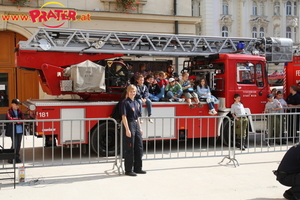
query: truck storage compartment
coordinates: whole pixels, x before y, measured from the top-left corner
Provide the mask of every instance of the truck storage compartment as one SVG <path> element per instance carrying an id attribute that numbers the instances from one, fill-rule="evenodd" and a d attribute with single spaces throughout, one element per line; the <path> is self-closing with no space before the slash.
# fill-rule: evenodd
<path id="1" fill-rule="evenodd" d="M 73 92 L 105 92 L 106 88 L 105 83 L 105 67 L 102 66 L 92 62 L 93 61 L 87 60 L 83 62 L 78 64 L 77 64 L 65 69 L 64 72 L 64 76 L 69 76 L 73 83 Z"/>

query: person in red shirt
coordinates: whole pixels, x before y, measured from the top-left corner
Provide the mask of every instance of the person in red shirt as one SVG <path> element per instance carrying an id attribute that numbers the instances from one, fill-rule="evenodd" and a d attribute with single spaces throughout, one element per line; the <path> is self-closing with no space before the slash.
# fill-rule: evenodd
<path id="1" fill-rule="evenodd" d="M 166 80 L 166 76 L 164 72 L 159 72 L 158 77 L 157 83 L 160 87 L 161 91 L 160 95 L 161 95 L 163 99 L 165 95 L 165 89 L 168 83 L 168 80 Z"/>

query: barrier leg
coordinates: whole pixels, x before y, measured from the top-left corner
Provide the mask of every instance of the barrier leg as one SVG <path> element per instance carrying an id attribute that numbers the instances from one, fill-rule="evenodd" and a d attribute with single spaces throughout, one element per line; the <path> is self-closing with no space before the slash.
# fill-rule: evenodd
<path id="1" fill-rule="evenodd" d="M 123 160 L 123 129 L 121 124 L 120 133 L 120 154 L 118 157 L 117 152 L 117 145 L 115 145 L 116 147 L 115 161 L 113 165 L 113 170 L 116 167 L 117 170 L 119 175 L 124 174 L 123 163 L 122 164 Z M 116 144 L 118 143 L 117 136 L 116 138 Z M 122 125 L 122 122 L 121 123 Z"/>
<path id="2" fill-rule="evenodd" d="M 235 140 L 236 142 L 235 133 L 235 128 L 234 128 L 233 129 L 233 151 L 232 148 L 231 144 L 232 128 L 231 123 L 232 123 L 230 119 L 228 117 L 229 123 L 229 127 L 227 128 L 229 128 L 228 132 L 229 130 L 229 135 L 228 139 L 229 137 L 228 148 L 229 148 L 228 153 L 230 155 L 225 156 L 219 164 L 223 163 L 225 159 L 228 159 L 229 161 L 227 164 L 233 163 L 234 167 L 239 166 L 239 164 L 235 157 Z M 233 127 L 235 127 L 235 122 L 234 122 L 233 126 Z"/>

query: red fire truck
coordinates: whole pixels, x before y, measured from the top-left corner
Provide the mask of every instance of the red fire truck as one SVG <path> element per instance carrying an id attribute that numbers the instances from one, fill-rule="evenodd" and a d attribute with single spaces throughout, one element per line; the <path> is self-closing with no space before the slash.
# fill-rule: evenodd
<path id="1" fill-rule="evenodd" d="M 289 94 L 290 93 L 289 88 L 293 85 L 297 85 L 300 81 L 300 57 L 297 52 L 293 57 L 293 61 L 291 62 L 285 63 L 284 70 L 284 79 L 283 85 L 284 95 L 286 98 Z"/>
<path id="2" fill-rule="evenodd" d="M 266 101 L 266 97 L 270 90 L 268 83 L 266 67 L 268 62 L 290 62 L 292 58 L 292 40 L 284 38 L 229 38 L 180 35 L 136 33 L 64 29 L 53 29 L 41 28 L 27 41 L 21 41 L 16 53 L 17 67 L 27 70 L 36 70 L 42 87 L 43 91 L 51 95 L 78 95 L 81 99 L 57 100 L 27 100 L 24 104 L 30 111 L 35 113 L 35 119 L 69 119 L 92 118 L 108 118 L 125 87 L 129 84 L 130 73 L 127 67 L 123 62 L 110 60 L 124 56 L 146 56 L 156 57 L 161 56 L 170 58 L 181 57 L 185 58 L 182 71 L 188 71 L 191 75 L 195 75 L 199 81 L 202 77 L 206 78 L 214 95 L 219 99 L 219 104 L 216 105 L 219 115 L 225 116 L 229 115 L 234 93 L 240 93 L 244 104 L 249 113 L 262 113 Z M 209 118 L 201 120 L 174 120 L 180 116 L 208 116 L 208 107 L 205 102 L 202 108 L 188 109 L 187 103 L 165 102 L 153 102 L 153 117 L 170 117 L 169 121 L 157 121 L 153 124 L 148 123 L 147 135 L 143 136 L 145 140 L 194 138 L 205 137 L 217 137 L 223 128 L 228 129 L 228 122 Z M 34 130 L 37 136 L 45 136 L 47 144 L 55 142 L 60 145 L 86 144 L 90 142 L 93 150 L 98 153 L 103 154 L 108 148 L 109 154 L 113 153 L 115 148 L 115 127 L 112 122 L 108 124 L 100 120 L 79 125 L 73 124 L 74 128 L 81 127 L 71 133 L 69 129 L 64 128 L 64 122 L 53 122 L 37 123 Z M 108 139 L 105 137 L 108 128 Z M 84 130 L 84 138 L 80 132 Z M 52 141 L 54 135 L 57 141 Z M 96 137 L 99 132 L 100 137 Z"/>

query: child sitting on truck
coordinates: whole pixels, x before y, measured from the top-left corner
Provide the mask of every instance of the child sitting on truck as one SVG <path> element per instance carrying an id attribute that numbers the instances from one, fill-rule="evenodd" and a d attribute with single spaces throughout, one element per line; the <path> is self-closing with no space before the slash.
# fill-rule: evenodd
<path id="1" fill-rule="evenodd" d="M 147 75 L 146 80 L 144 84 L 147 86 L 149 93 L 149 99 L 152 101 L 158 102 L 163 96 L 162 92 L 161 94 L 161 89 L 159 85 L 158 85 L 156 80 L 154 80 L 154 76 L 152 75 Z"/>
<path id="2" fill-rule="evenodd" d="M 180 80 L 180 84 L 182 87 L 184 96 L 186 97 L 186 100 L 189 105 L 189 108 L 192 109 L 196 107 L 196 106 L 193 105 L 191 100 L 193 97 L 194 101 L 198 104 L 198 107 L 202 107 L 203 106 L 200 102 L 198 98 L 198 96 L 194 91 L 194 90 L 191 85 L 190 81 L 188 80 L 189 78 L 189 73 L 185 72 L 183 72 L 182 75 L 182 79 Z"/>
<path id="3" fill-rule="evenodd" d="M 160 86 L 162 98 L 166 97 L 165 96 L 165 88 L 168 83 L 168 80 L 166 80 L 166 76 L 164 72 L 162 71 L 161 70 L 158 74 L 158 78 L 156 80 L 159 86 Z"/>
<path id="4" fill-rule="evenodd" d="M 167 91 L 166 96 L 169 100 L 171 102 L 175 101 L 178 102 L 184 102 L 184 99 L 182 98 L 180 98 L 182 94 L 183 93 L 182 88 L 180 84 L 176 82 L 174 78 L 170 78 L 169 80 L 169 84 L 166 86 L 165 91 Z"/>
<path id="5" fill-rule="evenodd" d="M 208 105 L 209 109 L 209 114 L 214 115 L 218 114 L 217 113 L 214 107 L 214 102 L 216 101 L 216 97 L 214 97 L 211 93 L 209 86 L 207 84 L 206 79 L 202 78 L 200 81 L 200 83 L 197 87 L 197 94 L 200 100 L 200 98 L 201 98 L 205 99 Z"/>
<path id="6" fill-rule="evenodd" d="M 137 100 L 140 106 L 139 107 L 141 115 L 142 113 L 142 106 L 145 102 L 146 103 L 148 111 L 148 116 L 149 118 L 152 114 L 152 103 L 150 99 L 149 98 L 149 93 L 148 89 L 146 85 L 144 85 L 144 76 L 140 74 L 136 80 L 137 84 L 136 83 L 137 90 L 136 97 L 135 95 L 135 100 Z M 153 120 L 151 119 L 149 119 L 149 122 L 153 123 Z M 144 121 L 140 120 L 141 123 Z"/>

